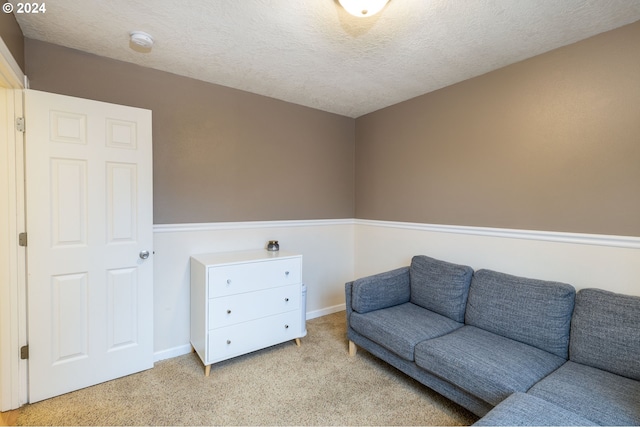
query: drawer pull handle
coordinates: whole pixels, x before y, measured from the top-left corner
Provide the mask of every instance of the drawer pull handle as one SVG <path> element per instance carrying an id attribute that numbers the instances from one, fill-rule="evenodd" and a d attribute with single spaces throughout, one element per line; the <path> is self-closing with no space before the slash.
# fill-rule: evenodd
<path id="1" fill-rule="evenodd" d="M 227 312 L 227 314 L 231 314 L 231 310 L 228 309 Z"/>
<path id="2" fill-rule="evenodd" d="M 227 279 L 226 284 L 227 282 L 227 285 L 231 284 L 231 279 Z"/>
<path id="3" fill-rule="evenodd" d="M 285 325 L 285 329 L 288 329 L 289 327 L 289 325 Z"/>
<path id="4" fill-rule="evenodd" d="M 285 275 L 287 276 L 291 273 L 289 271 L 285 271 Z"/>
<path id="5" fill-rule="evenodd" d="M 227 344 L 231 344 L 231 340 L 227 340 Z"/>
<path id="6" fill-rule="evenodd" d="M 285 302 L 288 302 L 289 300 L 289 298 L 285 298 Z"/>

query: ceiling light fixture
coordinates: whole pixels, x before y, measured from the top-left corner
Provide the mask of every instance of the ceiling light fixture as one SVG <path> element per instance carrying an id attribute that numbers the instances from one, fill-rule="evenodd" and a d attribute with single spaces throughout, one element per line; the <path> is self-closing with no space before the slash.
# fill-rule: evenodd
<path id="1" fill-rule="evenodd" d="M 151 49 L 154 43 L 152 36 L 144 32 L 140 31 L 132 31 L 130 34 L 130 40 L 132 44 L 140 48 L 145 49 Z"/>
<path id="2" fill-rule="evenodd" d="M 372 16 L 382 10 L 389 0 L 339 0 L 339 2 L 346 11 L 352 15 L 358 17 L 367 17 Z"/>

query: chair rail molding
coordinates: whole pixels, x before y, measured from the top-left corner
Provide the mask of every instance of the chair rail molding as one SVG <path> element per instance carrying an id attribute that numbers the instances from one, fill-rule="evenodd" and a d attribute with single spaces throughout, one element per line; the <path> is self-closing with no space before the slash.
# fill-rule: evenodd
<path id="1" fill-rule="evenodd" d="M 223 222 L 199 223 L 165 224 L 154 224 L 154 233 L 192 232 L 197 231 L 213 231 L 243 229 L 279 228 L 294 227 L 309 227 L 343 225 L 354 225 L 355 219 L 321 219 L 317 220 L 284 220 L 262 221 Z"/>
<path id="2" fill-rule="evenodd" d="M 475 235 L 480 236 L 504 238 L 534 240 L 553 242 L 618 247 L 632 249 L 640 249 L 640 237 L 561 232 L 481 227 L 470 226 L 448 225 L 402 222 L 374 220 L 355 219 L 354 223 L 358 225 L 412 230 L 454 234 Z"/>

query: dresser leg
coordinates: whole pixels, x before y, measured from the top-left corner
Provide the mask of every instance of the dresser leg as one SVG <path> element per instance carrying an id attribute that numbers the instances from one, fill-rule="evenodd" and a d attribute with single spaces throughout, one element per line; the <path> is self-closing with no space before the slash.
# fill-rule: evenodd
<path id="1" fill-rule="evenodd" d="M 205 368 L 205 376 L 209 378 L 210 372 L 211 365 L 206 365 Z"/>
<path id="2" fill-rule="evenodd" d="M 297 347 L 300 347 L 301 346 L 301 342 L 300 338 L 296 338 L 295 341 Z"/>
<path id="3" fill-rule="evenodd" d="M 350 341 L 349 342 L 349 355 L 351 356 L 355 356 L 357 352 L 357 346 L 354 342 Z"/>

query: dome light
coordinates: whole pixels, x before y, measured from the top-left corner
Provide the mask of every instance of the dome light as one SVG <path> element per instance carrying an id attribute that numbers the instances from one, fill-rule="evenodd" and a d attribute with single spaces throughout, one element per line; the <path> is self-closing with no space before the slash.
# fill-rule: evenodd
<path id="1" fill-rule="evenodd" d="M 346 11 L 352 15 L 358 17 L 368 17 L 374 15 L 383 9 L 389 0 L 339 0 L 339 2 Z"/>

